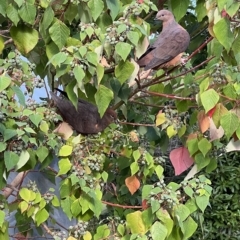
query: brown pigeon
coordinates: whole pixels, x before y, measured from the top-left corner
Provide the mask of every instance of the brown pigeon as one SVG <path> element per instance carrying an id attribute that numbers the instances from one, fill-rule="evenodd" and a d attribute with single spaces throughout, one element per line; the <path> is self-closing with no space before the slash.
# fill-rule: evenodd
<path id="1" fill-rule="evenodd" d="M 180 62 L 182 54 L 188 47 L 190 41 L 190 37 L 188 32 L 180 25 L 176 22 L 173 15 L 170 11 L 166 10 L 161 10 L 156 14 L 156 19 L 162 21 L 162 31 L 153 45 L 149 46 L 146 52 L 142 55 L 138 61 L 139 66 L 144 68 L 144 70 L 165 68 L 176 65 Z"/>
<path id="2" fill-rule="evenodd" d="M 66 121 L 75 130 L 79 133 L 86 134 L 95 134 L 104 130 L 110 123 L 114 122 L 117 118 L 115 111 L 110 108 L 107 109 L 102 118 L 100 118 L 100 115 L 96 106 L 82 99 L 78 99 L 77 111 L 72 102 L 65 98 L 60 98 L 54 93 L 50 91 L 51 96 L 59 111 L 64 121 Z"/>

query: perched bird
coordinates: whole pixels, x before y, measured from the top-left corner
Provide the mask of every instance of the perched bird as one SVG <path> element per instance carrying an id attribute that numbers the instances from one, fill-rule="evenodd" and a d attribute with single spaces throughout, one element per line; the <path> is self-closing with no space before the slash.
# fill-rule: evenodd
<path id="1" fill-rule="evenodd" d="M 66 98 L 62 98 L 58 97 L 54 92 L 50 92 L 51 96 L 59 111 L 64 121 L 65 121 L 75 130 L 79 133 L 86 134 L 95 134 L 104 130 L 110 123 L 114 122 L 117 118 L 115 111 L 110 108 L 107 109 L 102 118 L 100 118 L 100 115 L 96 106 L 82 99 L 78 99 L 77 110 L 74 106 L 71 101 Z"/>
<path id="2" fill-rule="evenodd" d="M 173 15 L 170 11 L 166 10 L 160 10 L 157 14 L 155 19 L 162 21 L 162 31 L 153 45 L 149 46 L 146 52 L 142 55 L 138 61 L 139 66 L 144 68 L 144 70 L 165 68 L 177 65 L 181 60 L 182 53 L 186 50 L 188 46 L 190 41 L 190 37 L 188 32 L 180 25 L 176 22 Z"/>

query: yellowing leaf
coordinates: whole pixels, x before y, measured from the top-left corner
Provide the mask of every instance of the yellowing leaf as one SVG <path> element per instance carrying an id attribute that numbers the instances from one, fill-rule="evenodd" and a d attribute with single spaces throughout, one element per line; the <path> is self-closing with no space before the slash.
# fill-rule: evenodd
<path id="1" fill-rule="evenodd" d="M 167 134 L 169 138 L 170 138 L 176 135 L 177 133 L 177 132 L 172 125 L 168 127 L 167 130 Z"/>
<path id="2" fill-rule="evenodd" d="M 59 152 L 59 156 L 64 156 L 62 157 L 69 156 L 72 152 L 73 147 L 68 145 L 63 145 L 65 146 L 62 146 Z"/>
<path id="3" fill-rule="evenodd" d="M 160 112 L 160 114 L 159 112 L 156 118 L 156 126 L 158 126 L 162 124 L 167 120 L 165 116 L 165 113 Z"/>
<path id="4" fill-rule="evenodd" d="M 83 235 L 83 239 L 86 240 L 91 240 L 92 238 L 92 236 L 90 232 L 88 231 Z"/>
<path id="5" fill-rule="evenodd" d="M 145 234 L 147 230 L 142 217 L 142 212 L 138 211 L 131 213 L 126 216 L 127 222 L 128 225 L 130 229 L 132 234 L 136 233 L 137 234 Z"/>

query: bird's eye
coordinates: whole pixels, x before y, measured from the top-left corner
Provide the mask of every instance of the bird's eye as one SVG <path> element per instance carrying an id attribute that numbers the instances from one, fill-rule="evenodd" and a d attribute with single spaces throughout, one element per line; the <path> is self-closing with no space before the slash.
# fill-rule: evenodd
<path id="1" fill-rule="evenodd" d="M 164 15 L 165 14 L 160 15 L 163 17 Z"/>

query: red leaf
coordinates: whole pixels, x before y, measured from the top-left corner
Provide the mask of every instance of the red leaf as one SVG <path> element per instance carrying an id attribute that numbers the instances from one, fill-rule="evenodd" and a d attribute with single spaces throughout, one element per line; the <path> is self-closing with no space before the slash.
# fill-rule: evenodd
<path id="1" fill-rule="evenodd" d="M 170 159 L 174 168 L 175 172 L 175 175 L 179 175 L 180 174 L 189 168 L 194 162 L 192 158 L 191 158 L 187 148 L 183 147 L 182 147 L 175 149 L 171 151 L 170 155 Z"/>
<path id="2" fill-rule="evenodd" d="M 136 176 L 134 175 L 125 179 L 125 183 L 132 195 L 138 190 L 140 186 L 140 182 Z"/>
<path id="3" fill-rule="evenodd" d="M 145 210 L 150 207 L 149 206 L 149 204 L 148 206 L 147 201 L 145 198 L 142 202 L 142 209 Z"/>
<path id="4" fill-rule="evenodd" d="M 216 106 L 214 107 L 210 110 L 209 110 L 207 114 L 208 114 L 209 117 L 212 117 L 216 109 Z"/>

